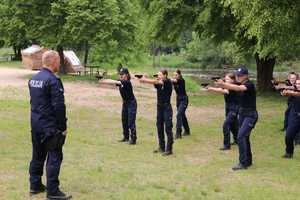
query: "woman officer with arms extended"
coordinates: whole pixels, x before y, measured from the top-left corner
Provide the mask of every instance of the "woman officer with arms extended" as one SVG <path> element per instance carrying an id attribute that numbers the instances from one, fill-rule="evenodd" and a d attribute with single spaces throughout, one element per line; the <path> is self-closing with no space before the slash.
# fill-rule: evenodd
<path id="1" fill-rule="evenodd" d="M 237 118 L 239 106 L 238 103 L 238 92 L 231 90 L 221 88 L 213 87 L 207 86 L 209 87 L 206 87 L 207 91 L 222 94 L 224 95 L 225 105 L 225 120 L 223 124 L 223 136 L 224 134 L 223 147 L 219 149 L 222 150 L 229 150 L 231 146 L 230 139 L 230 131 L 233 135 L 234 141 L 235 142 L 231 144 L 236 144 L 237 142 L 238 128 L 238 123 Z M 225 83 L 236 84 L 235 75 L 236 74 L 230 73 L 229 73 L 225 75 Z"/>
<path id="2" fill-rule="evenodd" d="M 158 73 L 158 78 L 156 79 L 152 79 L 146 78 L 144 75 L 140 80 L 140 82 L 143 83 L 153 84 L 157 91 L 157 123 L 156 121 L 159 142 L 159 146 L 158 150 L 155 150 L 154 153 L 163 153 L 164 157 L 172 154 L 173 138 L 173 134 L 172 130 L 173 126 L 172 121 L 172 117 L 173 113 L 172 108 L 170 101 L 172 93 L 172 83 L 170 79 L 168 78 L 168 74 L 167 70 L 160 70 Z M 165 141 L 164 130 L 165 129 L 167 136 L 167 145 L 165 145 Z"/>
<path id="3" fill-rule="evenodd" d="M 121 142 L 129 142 L 129 144 L 134 145 L 136 144 L 137 137 L 136 132 L 136 125 L 135 120 L 136 122 L 137 104 L 136 99 L 134 95 L 132 85 L 130 80 L 131 78 L 129 72 L 127 68 L 121 68 L 119 72 L 119 76 L 120 76 L 119 80 L 104 79 L 99 81 L 100 84 L 104 84 L 115 85 L 119 87 L 120 93 L 123 100 L 122 111 L 122 115 L 123 135 L 123 139 L 119 141 Z M 130 142 L 129 140 L 129 136 L 130 136 Z M 129 135 L 129 130 L 130 130 L 130 134 Z"/>
<path id="4" fill-rule="evenodd" d="M 174 78 L 172 79 L 171 80 L 174 86 L 175 91 L 177 95 L 176 102 L 177 109 L 177 113 L 176 118 L 177 116 L 176 127 L 176 134 L 175 139 L 181 138 L 182 136 L 182 126 L 184 127 L 184 131 L 183 135 L 186 136 L 190 135 L 190 130 L 187 118 L 185 113 L 188 106 L 188 98 L 185 87 L 185 82 L 184 78 L 183 78 L 180 70 L 178 68 L 174 74 Z"/>
<path id="5" fill-rule="evenodd" d="M 258 119 L 258 114 L 256 108 L 256 89 L 254 83 L 249 80 L 248 69 L 244 66 L 242 66 L 237 69 L 236 74 L 237 80 L 241 85 L 231 84 L 233 83 L 227 83 L 222 80 L 217 80 L 215 84 L 225 89 L 239 92 L 239 100 L 240 106 L 238 114 L 239 128 L 238 135 L 239 157 L 239 163 L 231 169 L 235 170 L 239 170 L 246 169 L 252 165 L 252 155 L 250 141 L 250 136 L 251 132 L 255 125 Z"/>

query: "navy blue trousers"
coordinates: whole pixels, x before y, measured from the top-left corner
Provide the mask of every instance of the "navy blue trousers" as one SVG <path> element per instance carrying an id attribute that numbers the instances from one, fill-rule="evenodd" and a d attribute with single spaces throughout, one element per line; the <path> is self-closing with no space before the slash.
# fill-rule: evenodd
<path id="1" fill-rule="evenodd" d="M 288 124 L 289 114 L 292 106 L 290 105 L 292 104 L 288 104 L 288 106 L 285 112 L 284 125 L 284 129 L 286 130 L 288 126 Z"/>
<path id="2" fill-rule="evenodd" d="M 190 130 L 187 118 L 185 113 L 188 106 L 188 97 L 186 96 L 177 96 L 177 102 L 176 107 L 177 105 L 176 126 L 176 135 L 181 135 L 182 130 L 182 126 L 186 132 L 189 133 L 190 131 Z"/>
<path id="3" fill-rule="evenodd" d="M 225 111 L 225 117 L 226 117 L 223 124 L 223 131 L 224 139 L 223 141 L 224 147 L 229 148 L 230 146 L 230 133 L 232 133 L 234 141 L 235 142 L 237 143 L 238 127 L 238 112 L 236 109 L 232 109 L 226 108 Z"/>
<path id="4" fill-rule="evenodd" d="M 239 113 L 238 119 L 239 123 L 239 128 L 237 140 L 238 140 L 239 152 L 239 162 L 244 166 L 248 166 L 252 165 L 252 155 L 250 139 L 250 135 L 252 130 L 255 126 L 256 123 L 258 119 L 258 115 L 256 111 L 252 111 L 254 112 L 244 113 Z"/>
<path id="5" fill-rule="evenodd" d="M 173 139 L 173 134 L 172 130 L 173 126 L 172 120 L 173 112 L 171 104 L 165 104 L 161 105 L 157 105 L 157 121 L 156 123 L 158 135 L 159 145 L 160 149 L 164 151 L 172 151 Z M 166 132 L 167 138 L 167 147 L 166 145 L 164 131 Z"/>
<path id="6" fill-rule="evenodd" d="M 291 108 L 290 112 L 289 112 L 287 129 L 286 130 L 286 135 L 285 139 L 286 147 L 286 153 L 291 154 L 295 153 L 294 152 L 294 141 L 296 137 L 300 130 L 300 113 L 298 113 L 293 109 L 295 108 Z"/>
<path id="7" fill-rule="evenodd" d="M 30 188 L 35 190 L 38 189 L 42 182 L 41 178 L 43 174 L 43 170 L 45 161 L 46 161 L 46 166 L 47 188 L 47 193 L 50 194 L 55 194 L 59 188 L 59 176 L 61 164 L 63 159 L 63 155 L 62 148 L 51 151 L 47 151 L 45 147 L 44 143 L 41 143 L 41 137 L 42 133 L 32 131 L 32 159 L 30 163 L 29 174 L 30 172 Z"/>
<path id="8" fill-rule="evenodd" d="M 289 119 L 290 113 L 292 109 L 292 104 L 288 104 L 288 106 L 285 112 L 284 125 L 284 130 L 288 130 L 287 129 L 289 123 Z M 299 131 L 296 135 L 294 139 L 296 144 L 300 144 L 300 129 Z"/>
<path id="9" fill-rule="evenodd" d="M 133 101 L 123 102 L 122 111 L 122 121 L 123 131 L 123 135 L 125 139 L 129 139 L 129 135 L 132 141 L 136 141 L 137 137 L 136 132 L 136 120 L 137 108 L 137 104 L 136 100 L 131 100 Z"/>

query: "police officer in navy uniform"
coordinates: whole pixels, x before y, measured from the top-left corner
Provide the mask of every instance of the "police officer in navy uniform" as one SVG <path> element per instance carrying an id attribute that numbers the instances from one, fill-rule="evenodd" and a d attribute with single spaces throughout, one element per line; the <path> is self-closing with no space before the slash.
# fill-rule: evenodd
<path id="1" fill-rule="evenodd" d="M 47 51 L 42 55 L 43 69 L 29 80 L 29 85 L 31 109 L 31 122 L 32 144 L 32 159 L 30 163 L 30 194 L 33 195 L 47 191 L 47 199 L 52 200 L 64 200 L 72 198 L 59 190 L 59 177 L 60 169 L 63 158 L 63 154 L 62 150 L 67 132 L 67 126 L 66 109 L 64 101 L 64 89 L 61 80 L 54 74 L 59 70 L 60 59 L 58 53 L 54 51 Z M 47 189 L 42 183 L 43 168 L 46 160 Z"/>
<path id="2" fill-rule="evenodd" d="M 122 111 L 122 115 L 123 135 L 123 139 L 120 140 L 120 142 L 129 142 L 129 144 L 134 145 L 136 144 L 137 137 L 136 130 L 136 122 L 137 104 L 136 99 L 133 92 L 133 88 L 130 80 L 131 78 L 129 71 L 127 68 L 121 68 L 119 71 L 119 76 L 120 76 L 119 80 L 104 79 L 99 81 L 100 84 L 104 84 L 115 85 L 119 87 L 119 89 L 121 96 L 123 100 Z M 129 137 L 130 137 L 130 141 L 129 141 Z"/>
<path id="3" fill-rule="evenodd" d="M 251 132 L 255 125 L 258 119 L 258 114 L 256 108 L 256 89 L 254 83 L 249 80 L 248 69 L 244 66 L 242 66 L 237 69 L 236 74 L 236 78 L 240 85 L 233 84 L 231 83 L 227 83 L 220 79 L 216 81 L 217 85 L 225 89 L 236 91 L 240 93 L 239 98 L 239 102 L 240 106 L 238 115 L 239 127 L 238 136 L 237 141 L 238 139 L 239 153 L 239 163 L 231 169 L 235 170 L 239 170 L 246 169 L 252 165 L 252 156 L 250 140 L 250 136 Z"/>
<path id="4" fill-rule="evenodd" d="M 286 150 L 285 155 L 284 153 L 283 158 L 292 158 L 294 153 L 294 141 L 297 134 L 299 133 L 300 129 L 300 91 L 299 93 L 300 87 L 300 81 L 299 78 L 296 82 L 295 87 L 296 91 L 290 90 L 286 90 L 282 91 L 282 96 L 294 97 L 293 100 L 293 105 L 290 109 L 288 119 L 288 123 L 286 129 L 286 134 L 285 138 Z"/>
<path id="5" fill-rule="evenodd" d="M 223 145 L 224 146 L 219 149 L 224 151 L 226 150 L 230 150 L 232 144 L 237 144 L 238 126 L 238 113 L 239 107 L 238 92 L 231 90 L 208 86 L 210 87 L 206 87 L 207 91 L 222 94 L 224 95 L 225 105 L 225 119 L 223 125 L 223 134 L 224 136 Z M 235 78 L 235 74 L 231 73 L 227 73 L 229 74 L 226 74 L 224 79 L 226 83 L 235 84 L 237 84 Z M 233 143 L 230 143 L 230 133 L 232 133 L 234 141 Z"/>
<path id="6" fill-rule="evenodd" d="M 170 79 L 168 77 L 168 71 L 163 69 L 158 72 L 158 76 L 157 79 L 151 79 L 144 76 L 140 79 L 140 82 L 143 83 L 153 84 L 157 91 L 157 123 L 156 121 L 158 136 L 159 143 L 159 147 L 158 149 L 153 152 L 155 153 L 161 153 L 165 156 L 171 155 L 173 152 L 173 134 L 172 130 L 173 126 L 172 120 L 173 114 L 171 103 L 172 87 L 172 83 Z M 164 131 L 165 130 L 167 137 L 167 143 L 166 145 Z"/>
<path id="7" fill-rule="evenodd" d="M 285 112 L 284 125 L 283 131 L 286 131 L 288 124 L 288 119 L 289 113 L 293 105 L 293 101 L 294 97 L 293 96 L 289 96 L 287 100 L 287 108 Z M 298 78 L 298 74 L 297 74 L 294 72 L 290 72 L 288 76 L 288 78 L 287 83 L 286 81 L 287 86 L 293 86 L 295 85 L 296 81 Z"/>
<path id="8" fill-rule="evenodd" d="M 185 82 L 184 78 L 183 78 L 180 70 L 178 69 L 177 69 L 174 74 L 174 78 L 172 79 L 171 80 L 174 86 L 175 91 L 177 95 L 176 100 L 177 113 L 176 118 L 176 132 L 175 139 L 183 138 L 182 137 L 182 126 L 184 127 L 184 131 L 183 135 L 186 136 L 190 135 L 190 130 L 187 118 L 185 113 L 188 106 L 188 98 L 185 87 Z"/>

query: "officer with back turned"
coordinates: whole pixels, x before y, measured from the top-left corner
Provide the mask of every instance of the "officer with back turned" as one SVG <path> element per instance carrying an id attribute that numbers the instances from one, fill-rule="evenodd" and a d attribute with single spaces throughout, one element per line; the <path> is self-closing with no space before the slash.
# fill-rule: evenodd
<path id="1" fill-rule="evenodd" d="M 64 89 L 61 80 L 57 77 L 55 75 L 59 68 L 60 60 L 58 53 L 55 51 L 48 51 L 44 53 L 42 58 L 43 66 L 42 70 L 31 79 L 28 84 L 29 85 L 31 109 L 31 123 L 32 145 L 32 158 L 29 171 L 30 175 L 30 195 L 38 194 L 47 191 L 47 200 L 64 200 L 72 198 L 59 190 L 59 177 L 60 169 L 63 158 L 63 154 L 62 150 L 67 132 L 67 126 L 66 109 L 64 101 Z M 45 161 L 46 162 L 47 189 L 42 183 L 43 170 Z"/>

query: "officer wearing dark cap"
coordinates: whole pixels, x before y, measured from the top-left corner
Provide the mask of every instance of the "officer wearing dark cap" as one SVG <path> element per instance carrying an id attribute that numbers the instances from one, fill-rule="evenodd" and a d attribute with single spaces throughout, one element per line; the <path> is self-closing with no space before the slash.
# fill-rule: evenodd
<path id="1" fill-rule="evenodd" d="M 130 74 L 127 68 L 121 68 L 119 71 L 119 76 L 120 76 L 119 80 L 113 80 L 109 79 L 101 80 L 98 82 L 101 84 L 106 84 L 115 85 L 119 87 L 119 89 L 121 96 L 123 100 L 122 111 L 122 115 L 123 135 L 123 139 L 120 140 L 120 142 L 129 142 L 129 144 L 134 145 L 136 144 L 137 137 L 136 130 L 136 122 L 137 104 L 136 99 L 133 92 L 133 88 L 130 80 L 131 78 Z M 129 137 L 130 137 L 130 141 L 129 141 Z"/>
<path id="2" fill-rule="evenodd" d="M 58 53 L 54 51 L 48 51 L 44 53 L 42 58 L 43 66 L 42 70 L 30 79 L 28 85 L 29 85 L 31 109 L 31 122 L 32 144 L 32 159 L 30 163 L 30 194 L 32 195 L 47 191 L 47 200 L 64 200 L 72 198 L 59 190 L 59 177 L 60 169 L 63 158 L 63 154 L 62 150 L 67 132 L 67 126 L 66 109 L 64 101 L 64 89 L 61 80 L 57 77 L 55 75 L 59 68 L 60 60 Z M 47 189 L 42 183 L 42 179 L 44 163 L 46 160 Z"/>
<path id="3" fill-rule="evenodd" d="M 239 98 L 240 107 L 238 114 L 239 127 L 238 136 L 237 141 L 238 139 L 239 153 L 239 163 L 231 169 L 235 170 L 239 170 L 246 169 L 252 165 L 252 156 L 250 140 L 250 136 L 251 132 L 255 125 L 258 119 L 258 114 L 256 108 L 256 89 L 254 83 L 249 80 L 248 69 L 244 66 L 240 66 L 236 71 L 236 78 L 240 85 L 233 84 L 224 82 L 223 80 L 217 80 L 216 84 L 221 87 L 225 89 L 236 91 L 240 93 Z"/>
<path id="4" fill-rule="evenodd" d="M 285 155 L 284 153 L 283 158 L 292 158 L 294 153 L 294 141 L 297 134 L 299 133 L 300 129 L 300 93 L 299 91 L 285 90 L 281 92 L 283 96 L 295 97 L 293 99 L 293 105 L 290 109 L 288 119 L 286 130 L 285 142 L 286 146 Z M 300 90 L 300 79 L 296 80 L 295 89 Z"/>
<path id="5" fill-rule="evenodd" d="M 155 153 L 161 153 L 165 156 L 171 155 L 173 152 L 173 134 L 172 130 L 173 126 L 172 120 L 173 114 L 172 108 L 170 100 L 171 100 L 172 90 L 172 83 L 170 79 L 168 77 L 168 71 L 163 69 L 158 72 L 158 78 L 156 79 L 152 79 L 146 78 L 144 75 L 140 80 L 140 82 L 143 83 L 153 84 L 157 91 L 157 123 L 156 121 L 158 136 L 159 143 L 159 147 L 158 149 L 153 152 Z M 166 145 L 165 139 L 164 130 L 166 131 L 167 139 L 167 143 Z"/>
<path id="6" fill-rule="evenodd" d="M 182 137 L 182 127 L 184 128 L 184 132 L 183 135 L 186 136 L 190 135 L 190 130 L 188 121 L 185 113 L 188 106 L 188 102 L 189 102 L 187 94 L 185 87 L 185 82 L 184 78 L 183 78 L 180 70 L 178 69 L 177 69 L 174 74 L 174 78 L 172 79 L 171 80 L 174 86 L 175 91 L 177 95 L 176 98 L 177 115 L 176 116 L 176 132 L 175 139 L 183 138 Z"/>

